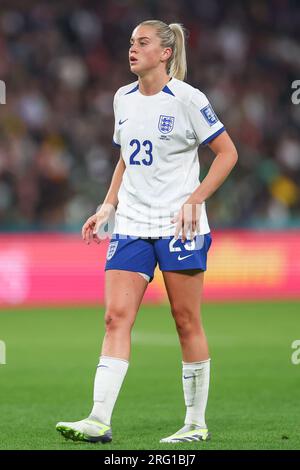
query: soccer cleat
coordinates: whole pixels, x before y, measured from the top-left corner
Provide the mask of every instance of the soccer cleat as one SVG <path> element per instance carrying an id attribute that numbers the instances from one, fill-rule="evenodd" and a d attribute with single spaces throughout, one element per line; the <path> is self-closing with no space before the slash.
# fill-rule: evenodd
<path id="1" fill-rule="evenodd" d="M 174 434 L 160 440 L 160 443 L 174 443 L 185 442 L 202 441 L 206 441 L 210 439 L 210 434 L 206 428 L 201 428 L 195 425 L 186 425 Z"/>
<path id="2" fill-rule="evenodd" d="M 56 426 L 56 430 L 62 434 L 66 439 L 70 439 L 74 441 L 97 442 L 107 443 L 112 441 L 112 432 L 111 427 L 100 422 L 96 419 L 92 417 L 75 422 L 59 422 Z"/>

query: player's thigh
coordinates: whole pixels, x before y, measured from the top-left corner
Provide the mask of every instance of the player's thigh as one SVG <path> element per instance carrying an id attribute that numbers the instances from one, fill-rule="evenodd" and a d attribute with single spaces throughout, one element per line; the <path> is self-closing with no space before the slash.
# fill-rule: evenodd
<path id="1" fill-rule="evenodd" d="M 148 283 L 139 273 L 123 270 L 112 269 L 105 272 L 105 296 L 106 316 L 112 316 L 121 320 L 125 319 L 132 323 L 133 323 L 146 290 Z"/>
<path id="2" fill-rule="evenodd" d="M 173 316 L 177 320 L 181 319 L 187 321 L 197 322 L 199 319 L 202 296 L 204 276 L 204 272 L 197 269 L 193 270 L 167 271 L 163 271 L 163 276 L 165 285 L 170 303 Z"/>
<path id="3" fill-rule="evenodd" d="M 160 269 L 163 273 L 164 280 L 171 306 L 172 313 L 175 319 L 181 318 L 182 322 L 187 321 L 188 323 L 189 318 L 195 319 L 199 318 L 202 294 L 204 275 L 207 265 L 207 254 L 211 244 L 211 237 L 209 233 L 204 235 L 197 235 L 194 240 L 183 242 L 179 239 L 172 237 L 161 239 L 156 242 L 155 247 Z"/>

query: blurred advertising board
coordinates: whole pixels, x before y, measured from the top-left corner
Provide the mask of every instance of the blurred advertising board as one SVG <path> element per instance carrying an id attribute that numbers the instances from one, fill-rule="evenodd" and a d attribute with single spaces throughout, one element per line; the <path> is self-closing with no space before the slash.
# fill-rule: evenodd
<path id="1" fill-rule="evenodd" d="M 108 241 L 98 244 L 85 245 L 79 235 L 59 234 L 1 234 L 0 239 L 0 307 L 24 305 L 78 305 L 104 303 L 104 267 Z M 213 240 L 208 259 L 208 270 L 205 276 L 204 300 L 210 301 L 300 299 L 300 231 L 278 232 L 225 231 L 213 233 Z M 153 303 L 167 300 L 161 273 L 157 268 L 154 280 L 147 289 L 144 300 Z"/>

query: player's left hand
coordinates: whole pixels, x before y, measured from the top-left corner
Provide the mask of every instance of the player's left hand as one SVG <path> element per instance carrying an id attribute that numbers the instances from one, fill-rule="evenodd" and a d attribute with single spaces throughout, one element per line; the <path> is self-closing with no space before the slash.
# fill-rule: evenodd
<path id="1" fill-rule="evenodd" d="M 172 223 L 176 223 L 175 233 L 174 238 L 178 240 L 181 231 L 181 239 L 183 243 L 188 239 L 193 240 L 197 233 L 200 233 L 200 222 L 201 208 L 201 204 L 191 203 L 185 203 L 182 207 L 179 212 L 171 221 Z M 190 235 L 188 238 L 188 233 Z"/>

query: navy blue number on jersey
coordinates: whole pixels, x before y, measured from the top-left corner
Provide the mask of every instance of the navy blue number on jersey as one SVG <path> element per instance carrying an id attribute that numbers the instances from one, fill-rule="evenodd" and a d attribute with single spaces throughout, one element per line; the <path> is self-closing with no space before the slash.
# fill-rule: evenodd
<path id="1" fill-rule="evenodd" d="M 130 144 L 134 149 L 133 153 L 131 154 L 129 159 L 130 165 L 141 165 L 142 162 L 145 166 L 149 166 L 152 164 L 153 160 L 152 150 L 153 148 L 152 142 L 148 140 L 143 141 L 142 145 L 144 148 L 144 153 L 146 154 L 146 158 L 143 158 L 141 161 L 137 159 L 139 154 L 141 150 L 141 144 L 139 140 L 135 139 L 131 140 Z"/>

